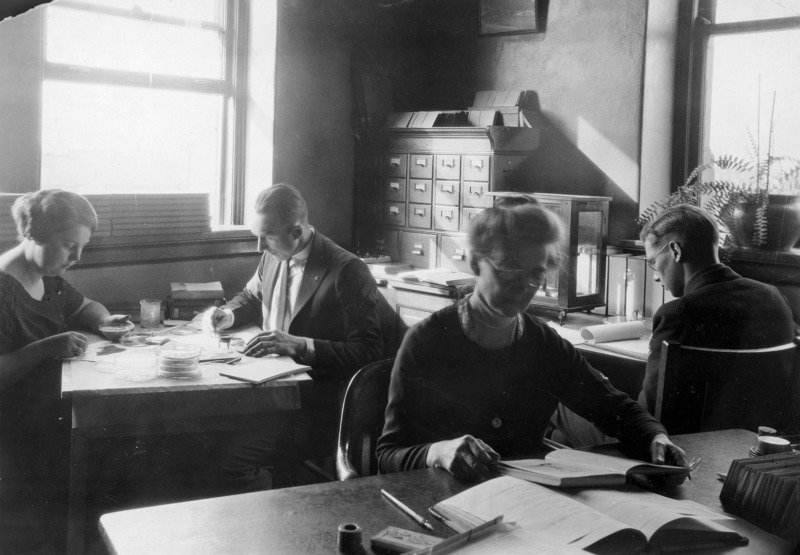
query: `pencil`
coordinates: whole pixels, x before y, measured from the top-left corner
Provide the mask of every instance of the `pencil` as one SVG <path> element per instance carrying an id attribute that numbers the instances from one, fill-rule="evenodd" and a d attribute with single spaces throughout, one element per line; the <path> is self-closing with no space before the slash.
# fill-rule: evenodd
<path id="1" fill-rule="evenodd" d="M 381 488 L 381 494 L 397 507 L 419 524 L 429 530 L 433 530 L 433 528 L 429 521 L 415 512 L 403 503 L 394 497 L 386 491 Z"/>

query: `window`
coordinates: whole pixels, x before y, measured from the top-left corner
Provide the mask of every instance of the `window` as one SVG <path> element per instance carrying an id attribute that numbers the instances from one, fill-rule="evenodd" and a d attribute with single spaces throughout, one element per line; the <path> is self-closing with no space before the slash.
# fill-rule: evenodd
<path id="1" fill-rule="evenodd" d="M 234 182 L 242 172 L 232 171 L 242 160 L 244 149 L 243 128 L 246 39 L 243 6 L 236 0 L 57 0 L 48 6 L 45 21 L 45 45 L 43 71 L 41 139 L 41 188 L 63 188 L 80 193 L 200 193 L 209 195 L 213 224 L 243 223 L 232 216 L 241 213 L 243 184 Z"/>
<path id="2" fill-rule="evenodd" d="M 796 100 L 800 84 L 800 0 L 696 0 L 692 13 L 683 14 L 691 35 L 679 39 L 679 43 L 686 46 L 683 56 L 683 67 L 678 69 L 678 76 L 686 79 L 679 85 L 676 133 L 676 182 L 682 182 L 691 169 L 721 155 L 733 155 L 749 161 L 765 158 L 770 139 L 770 125 L 772 121 L 772 155 L 797 156 L 800 151 L 800 106 Z"/>

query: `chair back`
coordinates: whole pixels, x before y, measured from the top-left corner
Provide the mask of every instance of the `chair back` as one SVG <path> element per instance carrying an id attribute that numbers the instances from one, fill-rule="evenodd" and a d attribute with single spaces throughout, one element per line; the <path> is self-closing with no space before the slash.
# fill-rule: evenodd
<path id="1" fill-rule="evenodd" d="M 690 433 L 740 427 L 755 431 L 759 425 L 765 425 L 781 430 L 789 426 L 792 415 L 792 386 L 795 381 L 795 366 L 798 348 L 795 342 L 771 348 L 738 350 L 683 346 L 673 341 L 665 341 L 662 347 L 659 370 L 655 415 L 671 434 Z"/>
<path id="2" fill-rule="evenodd" d="M 377 474 L 377 459 L 375 453 L 376 443 L 382 432 L 390 379 L 394 359 L 386 359 L 369 364 L 358 371 L 352 378 L 346 390 L 342 405 L 336 459 L 337 475 L 340 481 L 357 477 Z"/>

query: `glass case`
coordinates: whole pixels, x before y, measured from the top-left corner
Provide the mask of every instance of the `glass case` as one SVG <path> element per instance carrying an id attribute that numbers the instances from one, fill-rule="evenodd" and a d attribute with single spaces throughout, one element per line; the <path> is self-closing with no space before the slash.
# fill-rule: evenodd
<path id="1" fill-rule="evenodd" d="M 492 194 L 497 202 L 505 197 L 514 196 L 533 197 L 542 205 L 558 214 L 566 224 L 568 239 L 566 258 L 558 268 L 549 272 L 546 283 L 540 289 L 530 304 L 534 306 L 558 310 L 559 322 L 562 323 L 568 312 L 588 310 L 605 305 L 606 254 L 608 223 L 609 197 L 560 194 L 496 192 Z"/>

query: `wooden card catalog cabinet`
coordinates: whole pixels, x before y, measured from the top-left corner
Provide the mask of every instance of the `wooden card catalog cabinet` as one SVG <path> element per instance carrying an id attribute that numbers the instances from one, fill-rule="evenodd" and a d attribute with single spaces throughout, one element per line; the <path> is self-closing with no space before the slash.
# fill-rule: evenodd
<path id="1" fill-rule="evenodd" d="M 444 267 L 470 272 L 466 249 L 466 232 L 471 221 L 481 210 L 492 205 L 493 199 L 486 193 L 518 188 L 513 181 L 521 175 L 521 167 L 538 146 L 540 133 L 538 128 L 491 126 L 487 127 L 387 128 L 376 131 L 365 131 L 358 134 L 356 177 L 357 188 L 356 219 L 359 250 L 377 254 L 398 254 L 393 259 L 423 268 Z M 393 231 L 397 244 L 386 244 L 391 235 Z"/>

